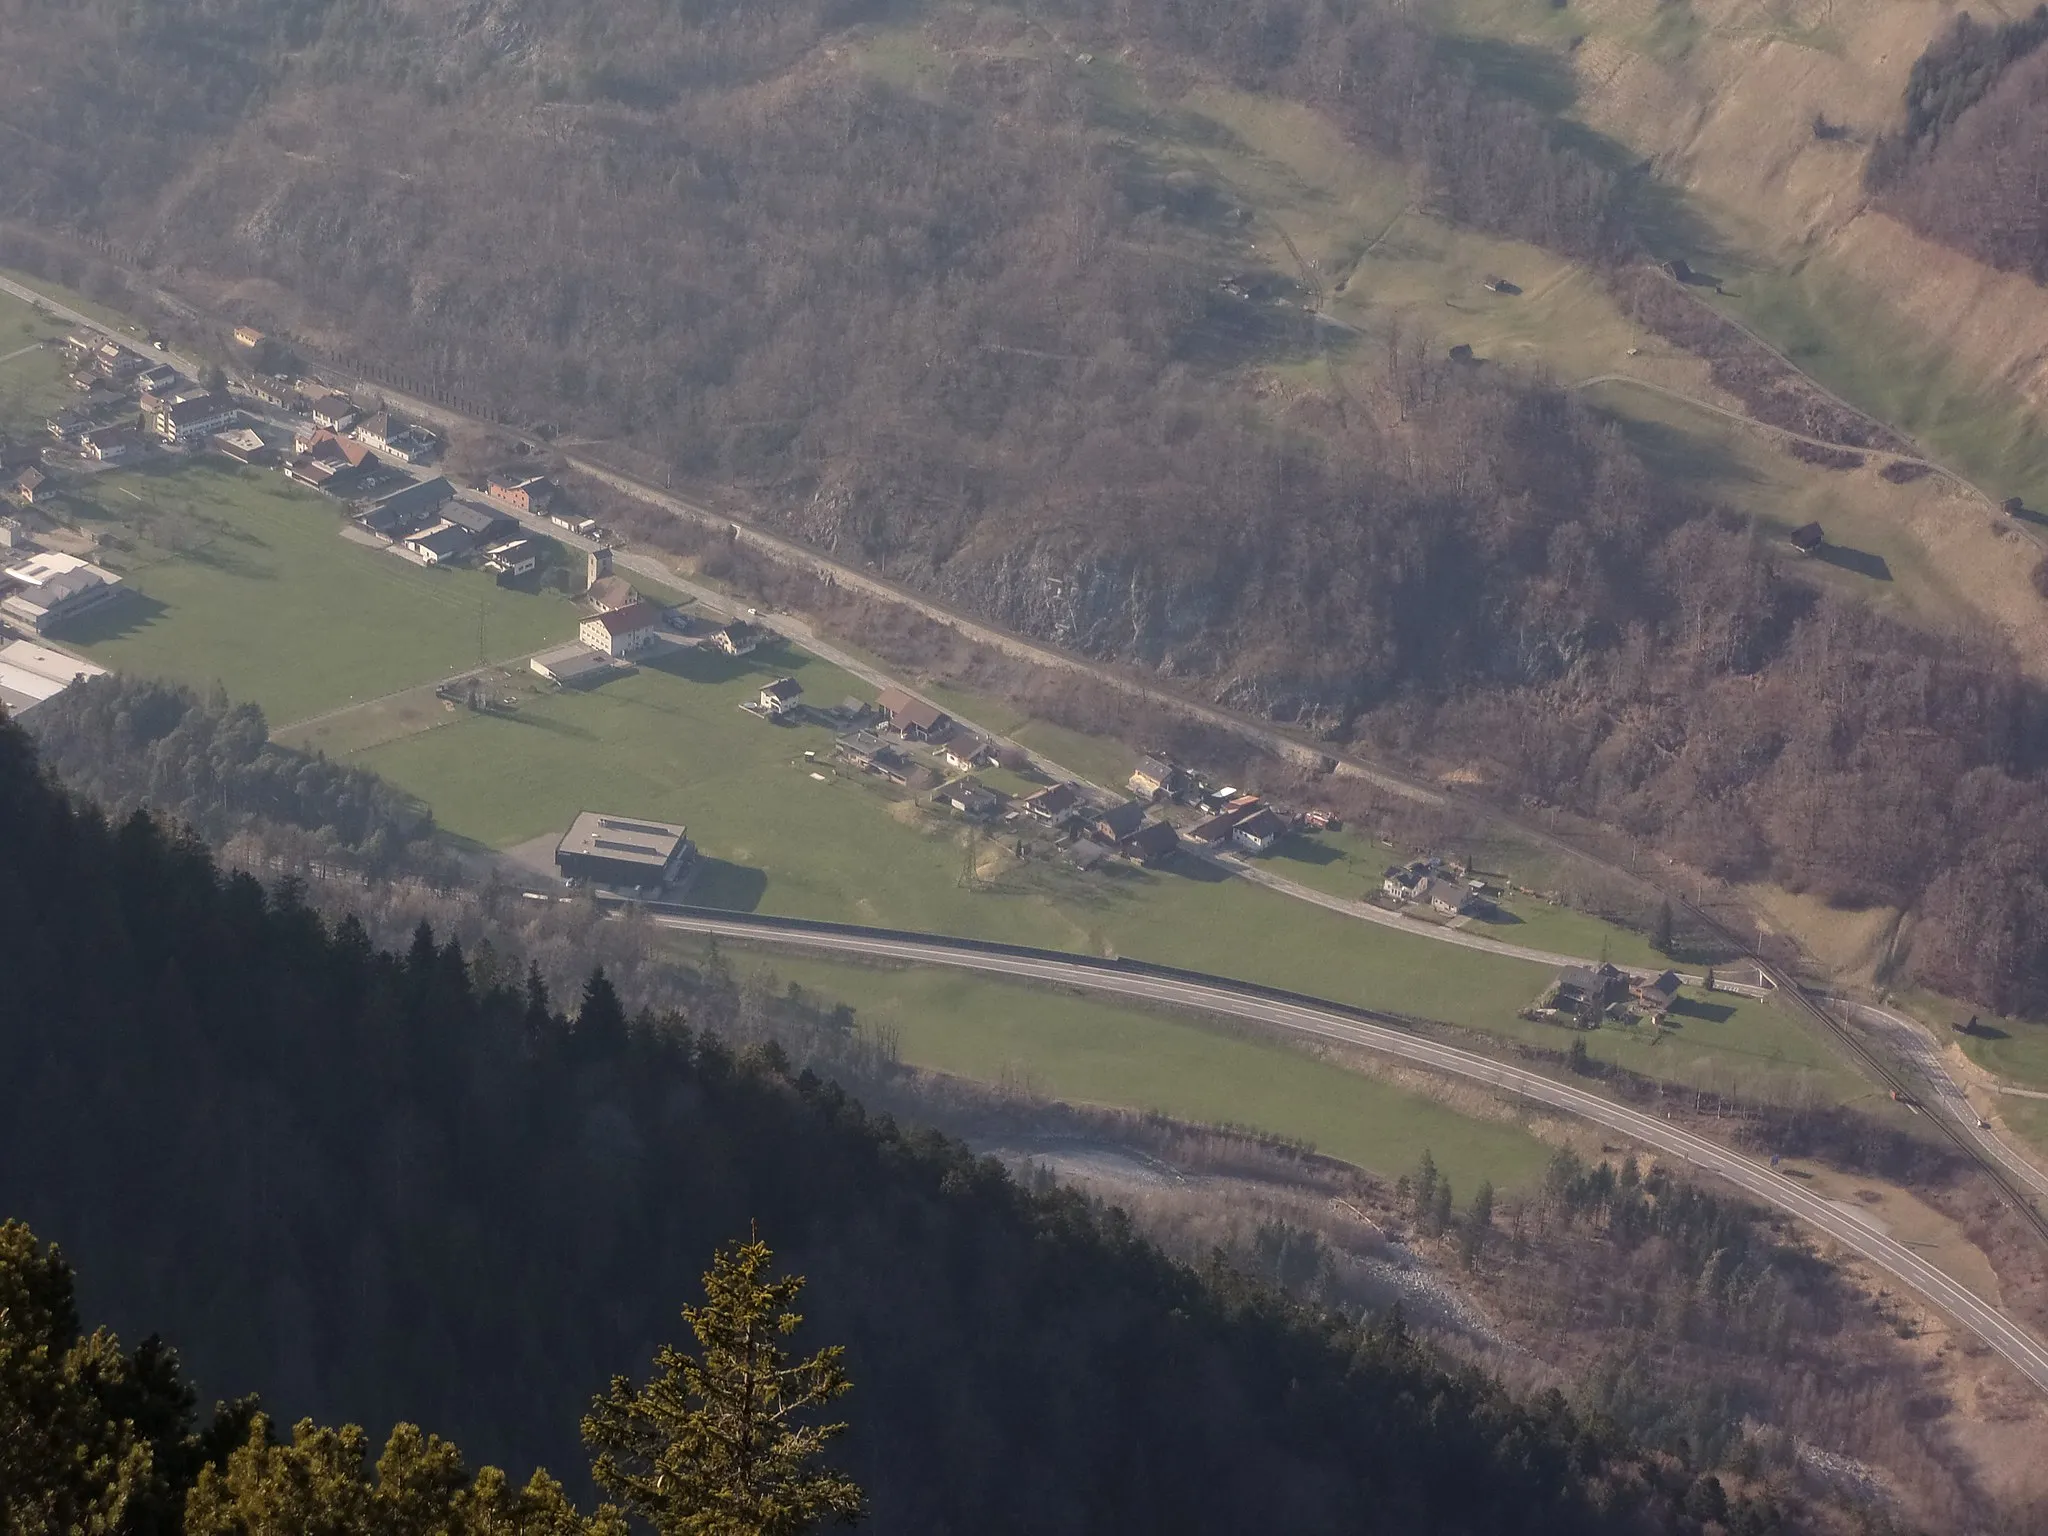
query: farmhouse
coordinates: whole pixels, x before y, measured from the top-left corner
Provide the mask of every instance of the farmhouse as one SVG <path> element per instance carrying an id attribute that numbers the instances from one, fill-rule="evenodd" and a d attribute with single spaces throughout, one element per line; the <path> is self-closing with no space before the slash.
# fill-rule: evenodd
<path id="1" fill-rule="evenodd" d="M 760 711 L 772 717 L 780 716 L 796 708 L 802 692 L 800 685 L 793 678 L 785 677 L 776 680 L 759 690 L 757 702 Z"/>
<path id="2" fill-rule="evenodd" d="M 1475 909 L 1480 901 L 1468 887 L 1456 879 L 1439 873 L 1426 878 L 1418 887 L 1412 900 L 1429 905 L 1434 910 L 1452 916 L 1461 915 Z"/>
<path id="3" fill-rule="evenodd" d="M 439 439 L 429 430 L 407 423 L 387 410 L 379 412 L 356 424 L 352 434 L 359 440 L 399 462 L 416 463 L 430 457 L 439 445 Z"/>
<path id="4" fill-rule="evenodd" d="M 120 577 L 66 553 L 42 552 L 4 574 L 21 588 L 0 600 L 0 612 L 42 634 L 120 594 Z"/>
<path id="5" fill-rule="evenodd" d="M 744 621 L 735 621 L 712 633 L 709 643 L 729 656 L 739 656 L 750 654 L 761 642 L 764 633 L 759 628 Z"/>
<path id="6" fill-rule="evenodd" d="M 551 481 L 542 475 L 520 477 L 506 477 L 492 476 L 487 482 L 487 495 L 521 513 L 533 514 L 547 511 L 554 501 L 556 490 Z"/>
<path id="7" fill-rule="evenodd" d="M 335 392 L 314 401 L 311 414 L 315 426 L 334 433 L 346 431 L 361 418 L 362 411 L 347 395 Z"/>
<path id="8" fill-rule="evenodd" d="M 1611 964 L 1604 963 L 1597 967 L 1574 966 L 1560 970 L 1545 1005 L 1559 1011 L 1575 1013 L 1584 1011 L 1601 1012 L 1625 995 L 1628 989 L 1627 977 Z"/>
<path id="9" fill-rule="evenodd" d="M 555 861 L 562 878 L 640 890 L 655 890 L 672 883 L 684 872 L 696 852 L 683 826 L 585 812 L 578 816 L 557 846 Z"/>
<path id="10" fill-rule="evenodd" d="M 876 704 L 887 713 L 889 728 L 907 740 L 924 741 L 942 740 L 951 734 L 954 722 L 944 711 L 897 688 L 882 690 Z"/>
<path id="11" fill-rule="evenodd" d="M 1659 1017 L 1668 1012 L 1678 997 L 1681 985 L 1680 979 L 1674 971 L 1666 970 L 1654 979 L 1637 981 L 1632 988 L 1634 999 L 1647 1013 Z"/>
<path id="12" fill-rule="evenodd" d="M 579 639 L 586 645 L 608 656 L 618 657 L 632 654 L 653 643 L 659 631 L 658 617 L 655 609 L 647 603 L 637 602 L 625 608 L 600 613 L 586 618 L 579 627 Z"/>
<path id="13" fill-rule="evenodd" d="M 0 703 L 9 715 L 17 719 L 78 681 L 105 675 L 105 669 L 86 660 L 34 644 L 24 639 L 0 647 Z"/>
<path id="14" fill-rule="evenodd" d="M 1161 754 L 1148 753 L 1127 781 L 1131 794 L 1151 800 L 1176 798 L 1188 788 L 1189 776 L 1185 770 Z"/>
<path id="15" fill-rule="evenodd" d="M 530 671 L 565 688 L 585 686 L 603 679 L 617 670 L 610 658 L 577 641 L 535 655 L 529 659 Z"/>

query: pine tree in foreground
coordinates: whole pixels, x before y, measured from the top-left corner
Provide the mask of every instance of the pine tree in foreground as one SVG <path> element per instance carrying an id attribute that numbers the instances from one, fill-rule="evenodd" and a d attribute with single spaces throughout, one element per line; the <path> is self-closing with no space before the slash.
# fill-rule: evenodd
<path id="1" fill-rule="evenodd" d="M 778 1341 L 793 1334 L 803 1319 L 791 1309 L 805 1284 L 801 1277 L 766 1278 L 774 1256 L 759 1239 L 720 1250 L 704 1278 L 706 1302 L 682 1311 L 699 1347 L 695 1354 L 664 1345 L 656 1357 L 657 1374 L 643 1389 L 618 1376 L 583 1421 L 583 1438 L 594 1453 L 593 1473 L 600 1486 L 665 1536 L 801 1536 L 829 1520 L 852 1524 L 863 1511 L 863 1495 L 851 1480 L 814 1465 L 820 1451 L 847 1426 L 805 1421 L 851 1388 L 838 1346 L 795 1362 Z"/>

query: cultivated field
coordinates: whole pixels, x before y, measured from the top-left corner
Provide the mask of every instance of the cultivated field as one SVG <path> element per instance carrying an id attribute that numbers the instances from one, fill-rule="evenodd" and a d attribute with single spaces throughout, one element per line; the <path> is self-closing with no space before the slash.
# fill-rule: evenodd
<path id="1" fill-rule="evenodd" d="M 1227 1124 L 1309 1143 L 1317 1151 L 1391 1178 L 1409 1170 L 1425 1146 L 1462 1195 L 1486 1178 L 1505 1190 L 1538 1178 L 1551 1149 L 1509 1119 L 1481 1119 L 1293 1048 L 1200 1020 L 1137 1010 L 951 972 L 899 970 L 794 958 L 778 953 L 761 961 L 778 981 L 793 981 L 854 1005 L 864 1026 L 888 1031 L 910 1064 L 1057 1100 L 1159 1113 L 1203 1124 Z"/>

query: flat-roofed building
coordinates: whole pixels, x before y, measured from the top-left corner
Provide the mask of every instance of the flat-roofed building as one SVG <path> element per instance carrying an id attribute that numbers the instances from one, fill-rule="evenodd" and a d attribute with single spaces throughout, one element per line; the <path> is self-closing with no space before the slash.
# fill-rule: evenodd
<path id="1" fill-rule="evenodd" d="M 564 688 L 585 686 L 602 680 L 620 670 L 610 658 L 579 642 L 572 642 L 534 655 L 529 662 L 530 670 Z"/>
<path id="2" fill-rule="evenodd" d="M 20 588 L 0 600 L 0 612 L 42 634 L 76 615 L 120 594 L 121 578 L 74 556 L 46 550 L 7 570 L 5 575 Z"/>
<path id="3" fill-rule="evenodd" d="M 0 704 L 16 719 L 81 680 L 105 675 L 106 669 L 86 660 L 21 639 L 0 647 Z"/>
<path id="4" fill-rule="evenodd" d="M 579 879 L 602 885 L 651 890 L 673 883 L 688 866 L 696 851 L 683 826 L 587 812 L 580 814 L 557 846 L 556 867 L 565 879 Z"/>

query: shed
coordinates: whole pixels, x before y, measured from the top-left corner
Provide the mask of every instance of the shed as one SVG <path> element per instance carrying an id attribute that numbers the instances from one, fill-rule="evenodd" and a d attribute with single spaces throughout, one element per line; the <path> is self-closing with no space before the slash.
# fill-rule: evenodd
<path id="1" fill-rule="evenodd" d="M 1810 522 L 1791 531 L 1787 541 L 1802 555 L 1810 555 L 1818 551 L 1825 543 L 1825 535 L 1823 527 L 1817 522 Z"/>

